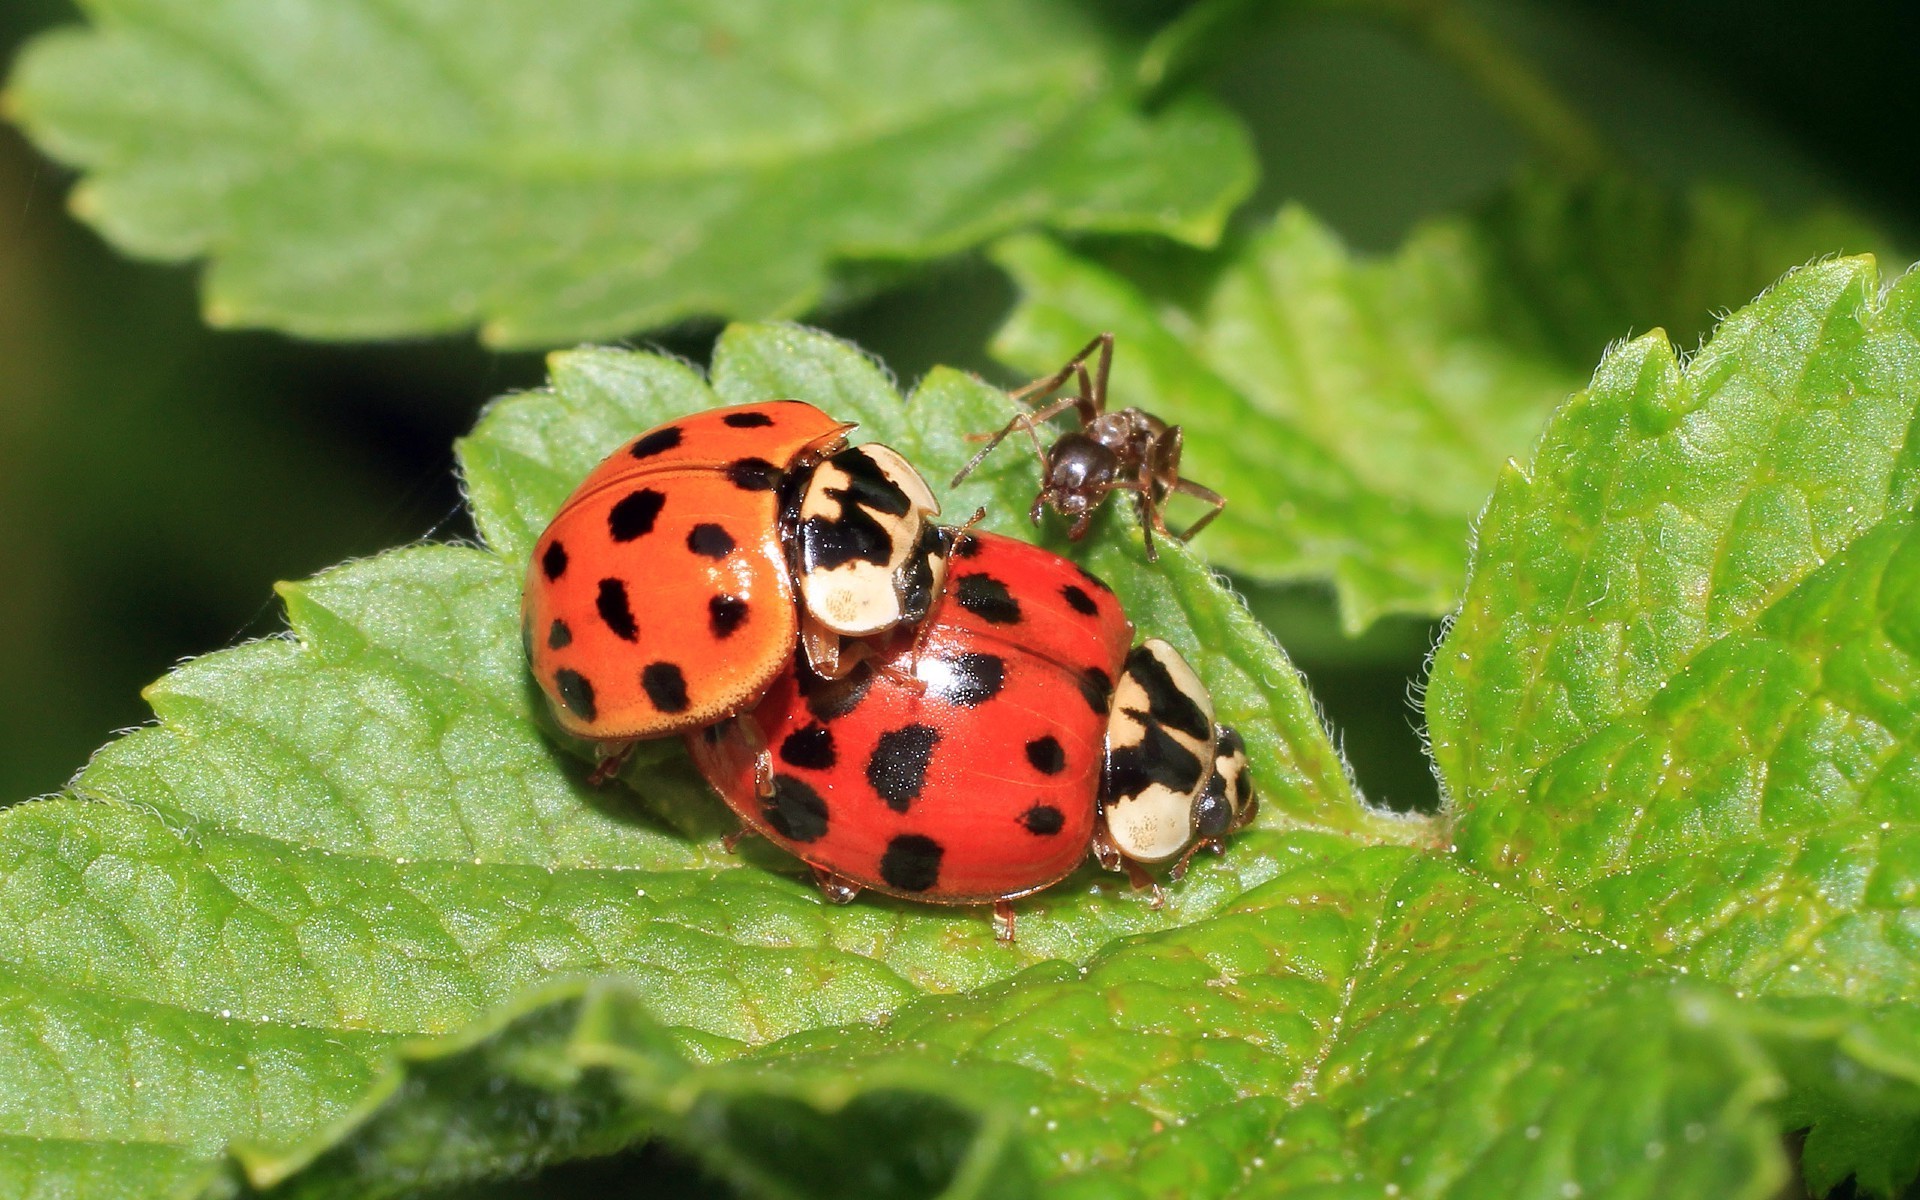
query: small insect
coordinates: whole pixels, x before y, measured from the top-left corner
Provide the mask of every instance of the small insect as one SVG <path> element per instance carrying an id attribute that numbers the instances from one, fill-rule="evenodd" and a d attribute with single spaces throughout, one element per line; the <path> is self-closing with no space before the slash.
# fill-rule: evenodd
<path id="1" fill-rule="evenodd" d="M 1036 525 L 1047 506 L 1071 522 L 1067 536 L 1075 541 L 1084 536 L 1099 505 L 1113 491 L 1133 491 L 1149 560 L 1157 559 L 1154 532 L 1185 541 L 1199 533 L 1226 507 L 1226 497 L 1181 475 L 1182 430 L 1137 407 L 1107 411 L 1107 387 L 1114 335 L 1102 332 L 1056 373 L 1009 393 L 1015 402 L 1042 401 L 1073 379 L 1078 391 L 1017 415 L 992 436 L 952 479 L 956 487 L 1012 432 L 1027 433 L 1041 462 L 1042 484 L 1028 515 Z M 1186 494 L 1212 507 L 1183 532 L 1173 533 L 1166 524 L 1163 509 L 1173 494 Z M 1037 429 L 1069 409 L 1075 413 L 1080 426 L 1044 447 Z M 1091 374 L 1086 363 L 1098 354 Z"/>
<path id="2" fill-rule="evenodd" d="M 845 446 L 851 426 L 801 401 L 782 400 L 703 411 L 650 429 L 619 448 L 582 482 L 534 546 L 523 593 L 523 630 L 529 661 L 558 724 L 570 734 L 604 743 L 600 778 L 615 768 L 633 742 L 709 725 L 752 705 L 804 644 L 822 676 L 842 675 L 863 655 L 843 653 L 842 639 L 874 638 L 923 618 L 944 578 L 947 542 L 930 519 L 939 509 L 923 478 L 896 452 L 882 445 Z"/>
<path id="3" fill-rule="evenodd" d="M 838 903 L 864 889 L 946 905 L 994 904 L 1003 938 L 1012 938 L 1012 899 L 1044 889 L 1074 871 L 1089 856 L 1151 887 L 1142 865 L 1176 861 L 1176 877 L 1199 846 L 1213 846 L 1251 819 L 1255 805 L 1239 735 L 1215 722 L 1208 692 L 1172 646 L 1153 638 L 1132 649 L 1133 627 L 1106 586 L 1071 562 L 1038 547 L 992 534 L 969 534 L 955 544 L 949 582 L 913 644 L 900 644 L 837 680 L 823 680 L 800 665 L 778 678 L 759 705 L 737 719 L 686 736 L 696 764 L 745 825 L 812 866 L 823 893 Z"/>

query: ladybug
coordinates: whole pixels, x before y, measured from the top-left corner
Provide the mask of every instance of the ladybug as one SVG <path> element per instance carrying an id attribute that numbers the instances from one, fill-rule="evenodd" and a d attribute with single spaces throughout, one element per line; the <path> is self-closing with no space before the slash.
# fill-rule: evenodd
<path id="1" fill-rule="evenodd" d="M 1107 411 L 1107 386 L 1114 337 L 1111 333 L 1101 333 L 1055 374 L 1009 393 L 1016 402 L 1050 395 L 1072 379 L 1077 379 L 1077 393 L 1020 413 L 986 439 L 986 443 L 951 481 L 956 488 L 1011 432 L 1026 431 L 1041 462 L 1042 484 L 1028 515 L 1037 526 L 1047 506 L 1070 521 L 1069 539 L 1082 539 L 1099 505 L 1114 491 L 1133 491 L 1149 560 L 1157 559 L 1153 532 L 1185 541 L 1195 536 L 1224 510 L 1227 500 L 1220 494 L 1181 475 L 1182 430 L 1137 407 Z M 1175 493 L 1189 495 L 1212 506 L 1182 533 L 1174 534 L 1164 521 L 1164 504 Z M 1071 409 L 1080 426 L 1043 448 L 1036 427 Z M 1091 375 L 1085 364 L 1098 353 Z"/>
<path id="2" fill-rule="evenodd" d="M 1185 858 L 1250 821 L 1254 808 L 1243 747 L 1234 731 L 1216 724 L 1207 691 L 1172 646 L 1153 638 L 1132 649 L 1133 626 L 1106 585 L 1068 560 L 1015 539 L 980 533 L 957 539 L 946 588 L 918 632 L 836 680 L 823 679 L 799 661 L 741 718 L 686 737 L 697 766 L 746 826 L 810 865 L 829 900 L 848 902 L 863 888 L 944 905 L 995 904 L 1004 938 L 1012 938 L 1011 900 L 1043 889 L 1073 872 L 1089 855 L 1148 886 L 1142 865 Z"/>
<path id="3" fill-rule="evenodd" d="M 946 541 L 930 519 L 939 509 L 925 482 L 900 454 L 882 445 L 846 446 L 850 425 L 800 401 L 778 400 L 709 410 L 656 426 L 617 449 L 578 486 L 534 546 L 523 593 L 523 632 L 531 667 L 562 730 L 609 746 L 596 776 L 615 770 L 633 742 L 712 724 L 754 704 L 803 644 L 823 676 L 843 675 L 861 656 L 842 654 L 842 638 L 870 638 L 922 619 L 945 577 Z"/>

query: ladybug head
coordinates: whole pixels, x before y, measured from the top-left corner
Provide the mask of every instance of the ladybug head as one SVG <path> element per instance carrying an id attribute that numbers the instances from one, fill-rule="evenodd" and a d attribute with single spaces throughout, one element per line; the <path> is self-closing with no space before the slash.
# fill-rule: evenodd
<path id="1" fill-rule="evenodd" d="M 1073 522 L 1068 536 L 1076 539 L 1084 535 L 1093 512 L 1114 487 L 1122 466 L 1121 458 L 1113 449 L 1082 433 L 1071 433 L 1061 437 L 1049 451 L 1043 486 L 1030 515 L 1037 521 L 1041 506 L 1051 505 L 1055 511 Z"/>

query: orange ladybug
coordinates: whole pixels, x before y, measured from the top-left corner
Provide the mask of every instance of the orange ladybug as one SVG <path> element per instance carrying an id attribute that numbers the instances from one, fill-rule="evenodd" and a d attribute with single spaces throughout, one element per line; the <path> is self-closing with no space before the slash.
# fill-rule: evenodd
<path id="1" fill-rule="evenodd" d="M 618 449 L 585 478 L 534 545 L 523 594 L 523 628 L 531 667 L 562 730 L 606 745 L 603 770 L 635 742 L 711 725 L 755 703 L 803 644 L 815 671 L 831 677 L 846 673 L 862 654 L 842 654 L 844 639 L 872 639 L 921 619 L 944 583 L 947 537 L 932 521 L 939 508 L 925 482 L 900 454 L 882 445 L 846 446 L 851 425 L 800 401 L 779 400 L 703 411 L 650 429 Z"/>

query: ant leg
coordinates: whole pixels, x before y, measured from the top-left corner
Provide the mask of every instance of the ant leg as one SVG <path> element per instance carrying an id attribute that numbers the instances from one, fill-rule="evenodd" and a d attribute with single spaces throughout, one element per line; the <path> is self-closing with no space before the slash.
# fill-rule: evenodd
<path id="1" fill-rule="evenodd" d="M 1046 395 L 1056 390 L 1072 377 L 1097 350 L 1102 350 L 1103 360 L 1099 373 L 1103 382 L 1105 377 L 1104 359 L 1110 358 L 1112 333 L 1104 333 L 1095 337 L 1054 374 L 1027 384 L 1009 393 L 1010 398 L 1021 401 L 1032 395 Z"/>
<path id="2" fill-rule="evenodd" d="M 1099 344 L 1100 349 L 1095 371 L 1091 397 L 1095 415 L 1105 412 L 1109 374 L 1112 356 L 1114 335 L 1110 331 L 1101 333 L 1096 340 Z"/>
<path id="3" fill-rule="evenodd" d="M 1228 502 L 1225 497 L 1209 488 L 1181 477 L 1175 480 L 1170 490 L 1191 496 L 1212 506 L 1210 510 L 1177 536 L 1183 541 L 1191 539 L 1223 512 Z"/>
<path id="4" fill-rule="evenodd" d="M 1070 398 L 1047 405 L 1039 410 L 1020 412 L 988 439 L 986 443 L 960 470 L 952 479 L 949 486 L 957 488 L 1006 437 L 1017 429 L 1025 431 L 1031 439 L 1045 472 L 1046 454 L 1035 428 L 1077 404 L 1077 398 Z"/>
<path id="5" fill-rule="evenodd" d="M 1157 549 L 1155 544 L 1154 535 L 1156 525 L 1165 533 L 1164 522 L 1160 515 L 1158 507 L 1152 500 L 1150 489 L 1145 486 L 1140 486 L 1136 489 L 1136 507 L 1143 535 L 1147 560 L 1151 562 L 1157 562 Z"/>

